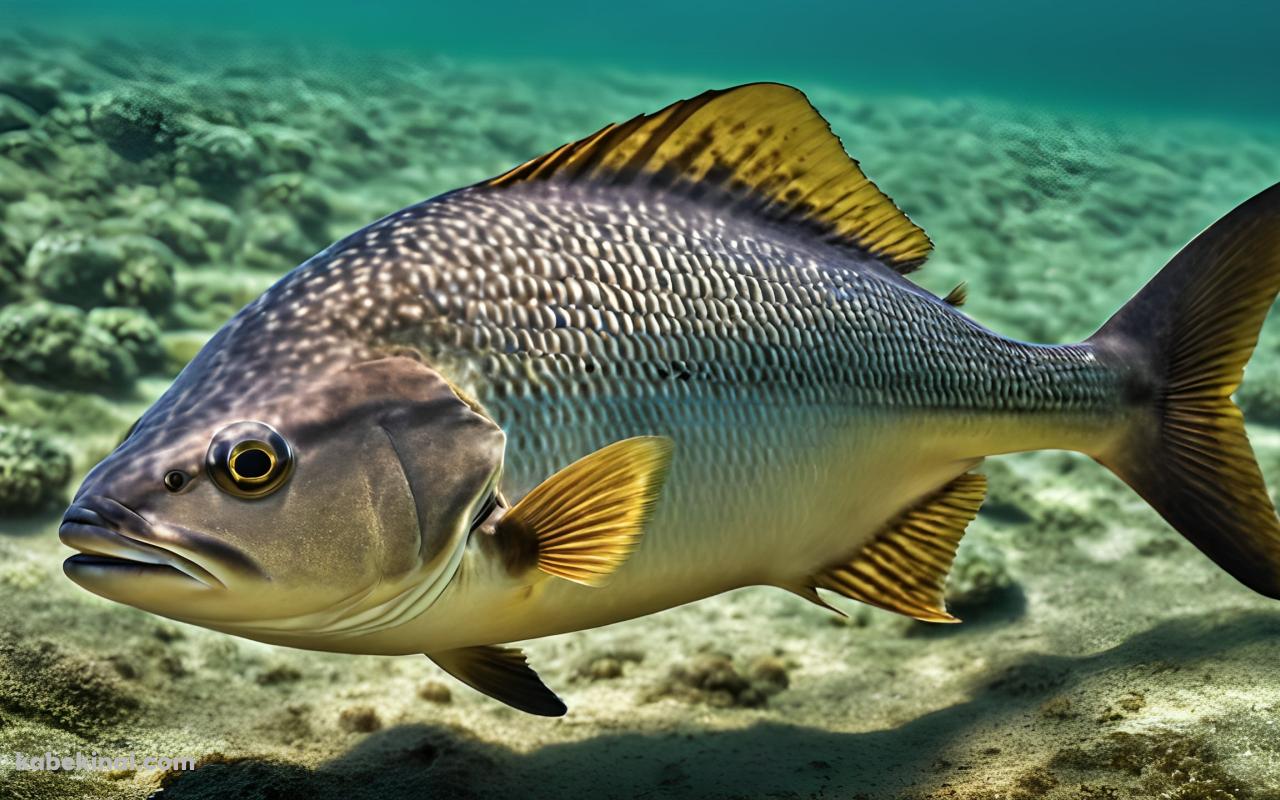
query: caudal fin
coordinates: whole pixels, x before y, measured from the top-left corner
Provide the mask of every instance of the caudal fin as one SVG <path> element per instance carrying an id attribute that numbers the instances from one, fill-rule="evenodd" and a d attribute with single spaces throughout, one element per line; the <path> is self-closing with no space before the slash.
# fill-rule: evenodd
<path id="1" fill-rule="evenodd" d="M 1257 341 L 1260 328 L 1280 288 L 1280 183 L 1246 201 L 1199 235 L 1088 341 L 1107 357 L 1124 361 L 1138 376 L 1133 391 L 1150 412 L 1137 414 L 1128 437 L 1096 458 L 1128 483 L 1176 529 L 1240 582 L 1267 596 L 1280 599 L 1280 524 L 1245 432 L 1243 415 L 1232 400 Z"/>

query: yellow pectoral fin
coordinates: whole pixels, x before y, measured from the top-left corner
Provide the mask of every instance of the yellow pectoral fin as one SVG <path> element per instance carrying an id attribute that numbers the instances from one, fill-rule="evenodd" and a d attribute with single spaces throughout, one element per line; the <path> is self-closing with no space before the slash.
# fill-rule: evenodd
<path id="1" fill-rule="evenodd" d="M 893 520 L 850 562 L 833 566 L 813 577 L 813 584 L 850 598 L 921 620 L 935 622 L 960 622 L 945 609 L 945 584 L 958 546 L 968 524 L 975 516 L 985 497 L 986 477 L 966 472 Z"/>
<path id="2" fill-rule="evenodd" d="M 566 467 L 536 487 L 505 515 L 495 530 L 501 540 L 536 545 L 536 567 L 551 575 L 590 586 L 600 586 L 626 559 L 638 544 L 664 483 L 672 454 L 672 441 L 664 437 L 635 437 L 611 444 Z"/>

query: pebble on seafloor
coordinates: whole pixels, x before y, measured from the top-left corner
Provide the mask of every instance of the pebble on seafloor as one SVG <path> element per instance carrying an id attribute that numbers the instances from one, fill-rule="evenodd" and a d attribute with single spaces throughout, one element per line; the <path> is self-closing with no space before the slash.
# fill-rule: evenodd
<path id="1" fill-rule="evenodd" d="M 704 653 L 671 669 L 667 677 L 645 696 L 650 701 L 671 697 L 693 703 L 701 703 L 720 708 L 743 707 L 759 707 L 765 705 L 770 697 L 790 686 L 789 670 L 785 662 L 776 656 L 761 656 L 751 661 L 743 671 L 739 670 L 731 656 L 720 653 Z"/>

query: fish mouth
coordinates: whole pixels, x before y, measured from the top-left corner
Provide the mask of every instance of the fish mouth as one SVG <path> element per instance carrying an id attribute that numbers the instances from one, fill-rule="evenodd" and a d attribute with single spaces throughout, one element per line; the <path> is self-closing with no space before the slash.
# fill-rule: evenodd
<path id="1" fill-rule="evenodd" d="M 212 571 L 191 558 L 157 542 L 156 531 L 144 518 L 116 501 L 105 498 L 88 498 L 70 507 L 64 516 L 58 532 L 62 543 L 80 552 L 63 561 L 64 572 L 77 583 L 99 585 L 107 581 L 141 578 L 148 580 L 167 579 L 193 588 L 226 589 L 226 582 Z"/>

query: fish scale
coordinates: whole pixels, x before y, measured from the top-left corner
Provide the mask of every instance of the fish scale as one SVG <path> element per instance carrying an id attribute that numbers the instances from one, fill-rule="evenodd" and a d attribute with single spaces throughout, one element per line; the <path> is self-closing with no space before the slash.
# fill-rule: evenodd
<path id="1" fill-rule="evenodd" d="M 418 270 L 426 287 L 449 286 L 450 295 L 433 298 L 425 315 L 389 332 L 389 340 L 413 345 L 483 405 L 519 445 L 511 447 L 508 472 L 520 486 L 531 486 L 566 452 L 538 444 L 566 397 L 581 400 L 576 447 L 581 454 L 618 438 L 641 433 L 684 434 L 657 422 L 665 408 L 707 404 L 703 425 L 731 432 L 739 421 L 723 417 L 723 406 L 774 408 L 798 404 L 851 416 L 878 409 L 914 410 L 924 414 L 1063 414 L 1110 419 L 1120 398 L 1116 376 L 1081 346 L 1038 346 L 1014 342 L 985 330 L 870 260 L 858 262 L 834 248 L 815 249 L 758 223 L 668 200 L 628 196 L 625 191 L 548 185 L 453 193 L 370 229 L 370 238 L 408 236 L 422 260 L 389 264 L 384 269 Z M 454 218 L 486 219 L 489 242 L 456 246 Z M 643 230 L 647 248 L 602 247 L 600 243 L 634 246 Z M 696 242 L 697 251 L 681 250 L 680 242 Z M 359 240 L 349 246 L 363 252 L 370 244 Z"/>

